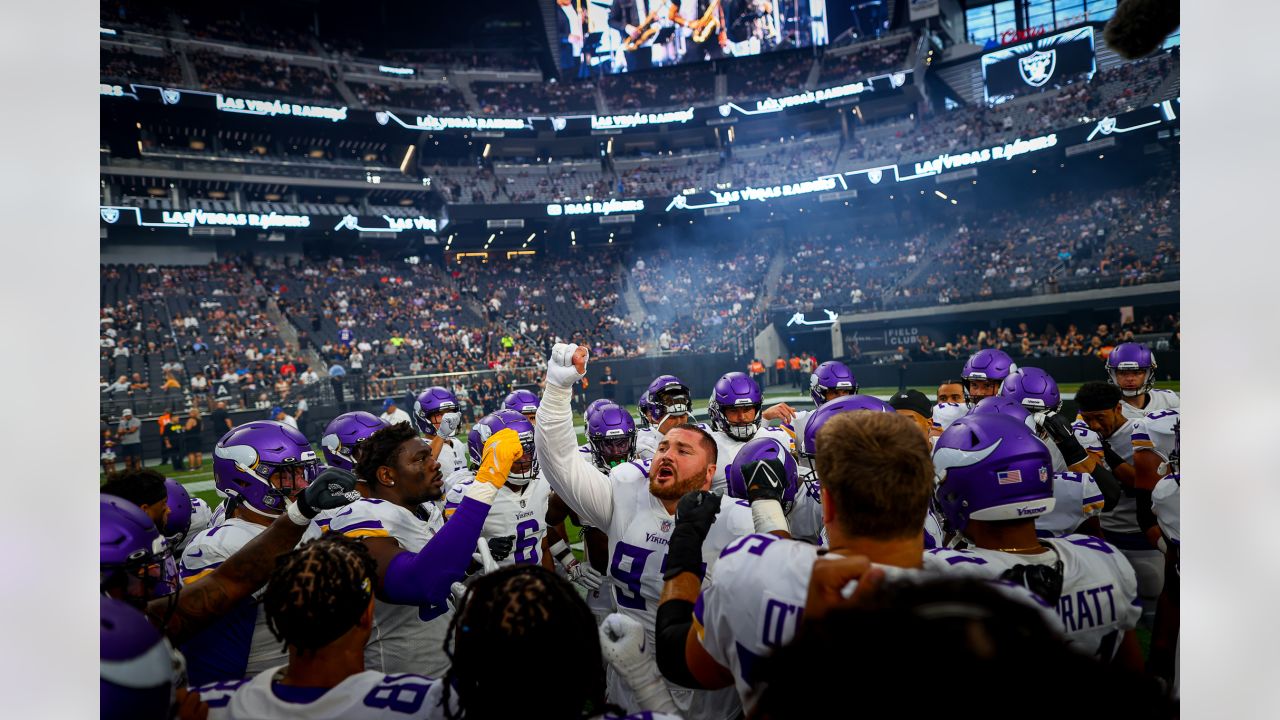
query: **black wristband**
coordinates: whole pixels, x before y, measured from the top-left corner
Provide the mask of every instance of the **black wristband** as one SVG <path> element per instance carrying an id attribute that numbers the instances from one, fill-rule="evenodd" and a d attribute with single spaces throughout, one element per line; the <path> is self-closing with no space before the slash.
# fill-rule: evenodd
<path id="1" fill-rule="evenodd" d="M 692 674 L 688 667 L 685 653 L 688 634 L 692 628 L 694 603 L 686 600 L 668 599 L 659 606 L 656 615 L 656 644 L 655 653 L 658 667 L 662 675 L 669 681 L 688 688 L 701 689 L 701 685 Z"/>
<path id="2" fill-rule="evenodd" d="M 1055 444 L 1062 456 L 1066 465 L 1070 467 L 1086 460 L 1088 456 L 1086 451 L 1075 438 L 1072 436 L 1062 440 L 1054 440 Z"/>

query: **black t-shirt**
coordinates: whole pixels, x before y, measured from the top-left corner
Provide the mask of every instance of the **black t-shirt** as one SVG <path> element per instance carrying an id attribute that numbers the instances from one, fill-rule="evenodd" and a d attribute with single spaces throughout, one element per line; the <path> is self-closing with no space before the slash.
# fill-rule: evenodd
<path id="1" fill-rule="evenodd" d="M 613 399 L 615 396 L 615 386 L 616 380 L 611 374 L 607 374 L 601 378 L 602 390 L 602 395 L 604 398 Z"/>
<path id="2" fill-rule="evenodd" d="M 215 432 L 221 434 L 227 430 L 227 424 L 228 414 L 226 410 L 216 409 L 210 415 L 210 422 Z"/>

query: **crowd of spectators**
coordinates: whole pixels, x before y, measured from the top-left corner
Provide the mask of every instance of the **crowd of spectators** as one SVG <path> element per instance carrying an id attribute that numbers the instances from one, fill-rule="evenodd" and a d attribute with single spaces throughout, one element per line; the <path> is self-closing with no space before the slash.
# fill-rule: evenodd
<path id="1" fill-rule="evenodd" d="M 607 76 L 603 79 L 601 87 L 609 111 L 614 113 L 631 110 L 653 109 L 708 104 L 714 100 L 715 88 L 715 73 L 705 65 L 699 64 L 691 67 L 683 66 L 643 72 L 637 72 L 614 76 Z"/>
<path id="2" fill-rule="evenodd" d="M 102 80 L 144 82 L 152 82 L 168 85 L 176 85 L 182 82 L 182 72 L 176 58 L 171 55 L 158 56 L 139 53 L 127 50 L 103 46 L 100 50 L 100 76 Z"/>
<path id="3" fill-rule="evenodd" d="M 800 92 L 807 80 L 815 59 L 810 49 L 771 53 L 734 60 L 726 65 L 726 84 L 729 100 L 747 100 L 765 97 L 777 97 Z"/>
<path id="4" fill-rule="evenodd" d="M 100 321 L 100 383 L 104 404 L 116 409 L 129 407 L 140 413 L 197 406 L 204 407 L 219 399 L 241 407 L 269 407 L 271 401 L 289 397 L 306 364 L 286 351 L 285 343 L 266 312 L 267 299 L 250 264 L 237 258 L 199 266 L 111 265 L 102 267 Z"/>
<path id="5" fill-rule="evenodd" d="M 488 115 L 521 115 L 527 113 L 592 113 L 596 112 L 595 86 L 587 83 L 527 82 L 500 82 L 478 81 L 471 84 L 481 113 Z"/>
<path id="6" fill-rule="evenodd" d="M 817 86 L 821 87 L 859 80 L 876 75 L 904 69 L 909 58 L 914 37 L 913 35 L 903 35 L 894 41 L 877 44 L 869 44 L 851 52 L 840 54 L 828 53 L 824 56 Z"/>
<path id="7" fill-rule="evenodd" d="M 733 239 L 693 247 L 656 249 L 639 254 L 631 263 L 630 277 L 649 314 L 646 321 L 650 331 L 658 333 L 658 351 L 680 351 L 718 352 L 728 349 L 737 339 L 737 330 L 748 326 L 774 250 L 766 243 L 744 243 Z"/>
<path id="8" fill-rule="evenodd" d="M 1114 323 L 1103 322 L 1086 324 L 1068 323 L 1064 329 L 1049 322 L 1031 328 L 1027 322 L 1020 322 L 1014 327 L 976 328 L 956 333 L 948 338 L 936 338 L 923 333 L 907 349 L 912 361 L 947 361 L 960 363 L 979 350 L 992 348 L 1004 351 L 1016 360 L 1052 357 L 1092 356 L 1103 360 L 1113 347 L 1121 343 L 1138 341 L 1147 342 L 1156 350 L 1177 350 L 1180 338 L 1180 319 L 1177 313 L 1161 316 L 1125 317 Z M 851 342 L 847 348 L 851 359 L 864 359 L 861 349 Z"/>
<path id="9" fill-rule="evenodd" d="M 465 113 L 467 109 L 466 99 L 460 92 L 448 85 L 409 85 L 400 83 L 382 84 L 363 82 L 355 82 L 348 80 L 347 84 L 367 107 L 398 107 L 433 113 Z"/>
<path id="10" fill-rule="evenodd" d="M 189 55 L 203 89 L 214 91 L 235 91 L 260 93 L 305 99 L 332 100 L 339 97 L 326 72 L 318 68 L 291 64 L 279 60 L 260 58 L 240 58 L 212 52 L 193 52 Z"/>
<path id="11" fill-rule="evenodd" d="M 855 309 L 876 307 L 880 298 L 893 288 L 899 279 L 916 267 L 924 258 L 928 239 L 943 228 L 932 227 L 925 231 L 898 238 L 897 233 L 842 230 L 836 228 L 814 233 L 800 240 L 786 252 L 787 258 L 776 293 L 779 306 L 806 311 L 829 308 Z"/>

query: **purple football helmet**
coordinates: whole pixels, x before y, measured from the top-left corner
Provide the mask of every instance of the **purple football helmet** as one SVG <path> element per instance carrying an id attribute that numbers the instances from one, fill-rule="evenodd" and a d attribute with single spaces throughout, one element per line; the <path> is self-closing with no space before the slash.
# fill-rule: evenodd
<path id="1" fill-rule="evenodd" d="M 764 436 L 753 439 L 743 444 L 734 458 L 725 468 L 728 494 L 732 497 L 746 500 L 749 480 L 743 473 L 743 467 L 753 462 L 765 460 L 780 460 L 783 464 L 785 476 L 783 479 L 784 491 L 782 503 L 785 512 L 790 510 L 798 491 L 799 484 L 798 467 L 794 458 L 783 443 L 773 437 Z"/>
<path id="2" fill-rule="evenodd" d="M 834 390 L 846 391 L 844 395 L 853 395 L 858 393 L 859 387 L 855 377 L 846 365 L 833 359 L 820 364 L 810 376 L 810 394 L 815 406 L 820 406 L 827 401 L 824 393 Z"/>
<path id="3" fill-rule="evenodd" d="M 933 455 L 936 477 L 935 504 L 948 530 L 963 533 L 970 520 L 992 521 L 1025 519 L 1032 520 L 1053 510 L 1052 459 L 1047 448 L 1026 425 L 1015 418 L 996 413 L 970 415 L 958 420 L 939 436 Z"/>
<path id="4" fill-rule="evenodd" d="M 970 356 L 965 364 L 961 375 L 961 379 L 967 402 L 972 405 L 976 400 L 972 399 L 971 380 L 981 380 L 995 383 L 996 387 L 990 394 L 998 393 L 998 386 L 1017 367 L 1009 355 L 999 349 L 988 348 L 979 351 Z M 978 400 L 989 395 L 982 395 Z"/>
<path id="5" fill-rule="evenodd" d="M 502 409 L 485 416 L 475 423 L 469 432 L 467 446 L 468 456 L 473 469 L 479 467 L 483 456 L 484 444 L 492 434 L 507 428 L 514 430 L 519 437 L 524 454 L 513 466 L 507 481 L 515 485 L 524 485 L 537 477 L 539 469 L 534 442 L 534 429 L 532 423 L 522 414 L 514 410 Z"/>
<path id="6" fill-rule="evenodd" d="M 640 396 L 637 402 L 637 406 L 639 413 L 639 427 L 643 428 L 647 428 L 651 426 L 651 422 L 648 418 L 648 412 L 652 409 L 653 405 L 649 397 L 647 389 Z"/>
<path id="7" fill-rule="evenodd" d="M 762 424 L 761 409 L 763 398 L 759 385 L 746 373 L 734 371 L 723 375 L 715 384 L 708 406 L 708 411 L 712 428 L 721 432 L 738 441 L 750 440 L 756 433 Z M 756 410 L 754 420 L 745 423 L 733 424 L 728 421 L 725 412 L 730 407 L 752 407 Z"/>
<path id="8" fill-rule="evenodd" d="M 437 434 L 437 427 L 429 417 L 438 412 L 459 412 L 459 404 L 457 398 L 450 390 L 440 386 L 432 386 L 417 396 L 413 403 L 413 410 L 411 416 L 415 426 L 422 435 L 431 436 Z"/>
<path id="9" fill-rule="evenodd" d="M 678 377 L 671 375 L 660 375 L 651 382 L 642 396 L 638 408 L 646 423 L 658 427 L 670 416 L 688 416 L 692 410 L 691 398 L 689 389 Z"/>
<path id="10" fill-rule="evenodd" d="M 1015 400 L 1005 396 L 991 396 L 981 400 L 969 410 L 966 416 L 985 415 L 993 415 L 997 414 L 1012 417 L 1022 423 L 1034 432 L 1036 428 L 1034 419 L 1030 412 Z"/>
<path id="11" fill-rule="evenodd" d="M 612 468 L 633 458 L 636 450 L 637 434 L 634 420 L 625 409 L 615 404 L 606 404 L 587 414 L 586 433 L 594 462 L 600 470 L 607 472 Z"/>
<path id="12" fill-rule="evenodd" d="M 1105 365 L 1109 377 L 1112 383 L 1120 387 L 1125 397 L 1135 397 L 1145 394 L 1153 388 L 1156 377 L 1157 363 L 1149 347 L 1142 343 L 1126 342 L 1116 346 L 1108 356 Z M 1130 390 L 1120 386 L 1116 373 L 1123 370 L 1141 370 L 1146 372 L 1145 380 L 1138 388 Z"/>
<path id="13" fill-rule="evenodd" d="M 853 395 L 835 398 L 813 411 L 806 417 L 802 428 L 798 428 L 796 437 L 798 454 L 803 458 L 812 459 L 816 457 L 816 439 L 818 431 L 832 417 L 841 413 L 861 410 L 865 411 L 895 413 L 896 411 L 887 403 L 873 396 L 867 395 Z"/>
<path id="14" fill-rule="evenodd" d="M 599 409 L 605 406 L 617 404 L 614 400 L 604 398 L 600 398 L 588 404 L 584 413 L 584 418 L 589 417 Z"/>
<path id="15" fill-rule="evenodd" d="M 123 600 L 141 608 L 151 599 L 171 595 L 178 590 L 178 570 L 168 544 L 160 534 L 152 520 L 136 505 L 114 495 L 100 494 L 100 588 L 103 593 Z"/>
<path id="16" fill-rule="evenodd" d="M 1001 385 L 1000 396 L 1017 401 L 1029 412 L 1058 412 L 1062 405 L 1061 395 L 1054 379 L 1042 369 L 1033 367 L 1021 367 L 1011 372 Z"/>
<path id="17" fill-rule="evenodd" d="M 232 429 L 215 446 L 213 467 L 215 487 L 233 498 L 237 498 L 253 511 L 268 517 L 278 517 L 295 494 L 305 488 L 319 473 L 318 461 L 305 436 L 295 428 L 277 421 L 253 421 Z M 278 471 L 285 477 L 275 479 L 277 483 L 287 482 L 289 487 L 279 487 L 271 481 Z M 296 467 L 298 474 L 292 472 Z"/>
<path id="18" fill-rule="evenodd" d="M 138 610 L 123 602 L 103 596 L 100 601 L 100 717 L 104 720 L 167 720 L 174 716 L 175 690 L 183 675 L 184 661 L 154 625 Z"/>
<path id="19" fill-rule="evenodd" d="M 508 394 L 503 401 L 503 409 L 512 410 L 520 413 L 533 422 L 540 403 L 539 396 L 527 389 L 518 389 Z"/>
<path id="20" fill-rule="evenodd" d="M 190 529 L 193 513 L 193 504 L 189 493 L 182 485 L 175 480 L 166 477 L 165 483 L 169 513 L 164 529 L 164 535 L 169 547 L 174 548 L 178 547 L 186 538 Z"/>
<path id="21" fill-rule="evenodd" d="M 354 472 L 355 464 L 354 452 L 358 444 L 364 441 L 374 433 L 388 426 L 384 421 L 368 412 L 356 411 L 342 414 L 336 417 L 325 427 L 321 440 L 322 451 L 326 465 Z M 413 419 L 418 420 L 416 405 Z"/>

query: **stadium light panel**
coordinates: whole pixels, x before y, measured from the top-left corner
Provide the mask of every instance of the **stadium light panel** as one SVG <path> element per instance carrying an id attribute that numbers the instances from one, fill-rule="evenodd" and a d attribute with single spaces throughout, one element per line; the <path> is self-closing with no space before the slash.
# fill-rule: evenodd
<path id="1" fill-rule="evenodd" d="M 945 200 L 949 199 L 947 195 L 940 191 L 936 190 L 935 189 L 935 194 L 940 198 L 944 200 Z"/>
<path id="2" fill-rule="evenodd" d="M 482 157 L 487 159 L 490 153 L 491 149 L 491 143 L 486 143 L 485 147 L 482 153 Z"/>

